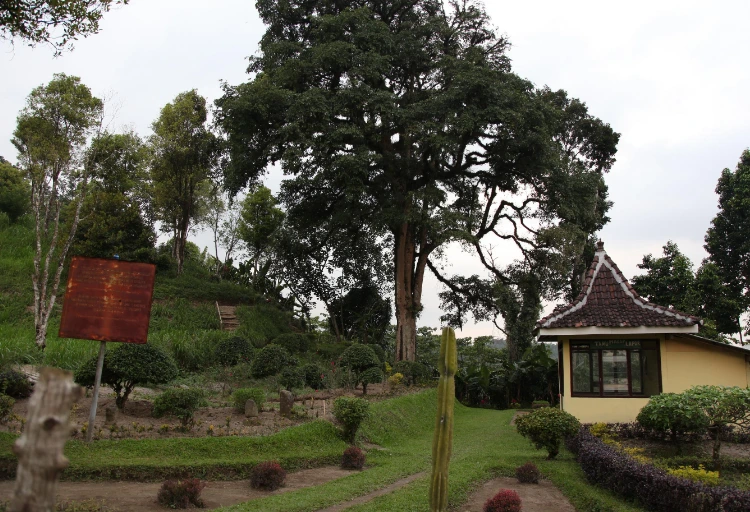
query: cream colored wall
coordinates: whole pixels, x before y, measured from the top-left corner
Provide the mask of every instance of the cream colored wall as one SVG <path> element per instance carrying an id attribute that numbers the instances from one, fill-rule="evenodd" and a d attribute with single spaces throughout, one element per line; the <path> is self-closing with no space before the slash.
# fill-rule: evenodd
<path id="1" fill-rule="evenodd" d="M 745 359 L 744 355 L 715 346 L 675 337 L 665 340 L 661 348 L 663 392 L 681 392 L 695 385 L 715 385 L 747 387 L 749 383 L 748 378 L 748 365 Z"/>
<path id="2" fill-rule="evenodd" d="M 750 367 L 742 354 L 698 342 L 672 338 L 666 340 L 664 336 L 648 336 L 652 339 L 659 338 L 662 375 L 662 392 L 680 392 L 694 385 L 707 384 L 747 387 L 750 383 Z M 564 393 L 562 398 L 563 408 L 585 423 L 604 422 L 633 422 L 641 408 L 648 402 L 648 398 L 571 397 L 570 362 L 570 349 L 569 338 L 560 337 L 563 344 Z M 580 339 L 593 338 L 589 336 Z"/>

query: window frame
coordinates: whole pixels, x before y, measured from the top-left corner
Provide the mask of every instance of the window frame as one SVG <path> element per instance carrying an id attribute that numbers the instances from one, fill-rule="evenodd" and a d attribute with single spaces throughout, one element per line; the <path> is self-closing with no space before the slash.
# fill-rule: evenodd
<path id="1" fill-rule="evenodd" d="M 594 398 L 634 398 L 647 399 L 663 392 L 662 386 L 661 346 L 660 339 L 608 339 L 568 340 L 569 364 L 570 375 L 569 381 L 571 397 Z M 658 379 L 658 393 L 647 396 L 643 394 L 632 394 L 632 382 L 631 351 L 655 350 L 652 348 L 644 348 L 643 342 L 650 344 L 656 344 Z M 604 350 L 625 350 L 626 356 L 628 387 L 628 394 L 604 394 L 602 354 Z M 599 391 L 590 393 L 576 392 L 574 388 L 574 377 L 573 356 L 574 352 L 589 354 L 589 359 L 593 364 L 593 357 L 597 357 L 598 369 L 598 385 Z M 574 346 L 582 347 L 586 345 L 586 349 L 574 350 Z M 633 342 L 638 342 L 640 346 L 627 346 Z M 619 342 L 626 346 L 620 347 L 614 347 Z M 597 342 L 603 345 L 598 347 L 594 346 Z M 644 387 L 643 378 L 640 385 Z"/>

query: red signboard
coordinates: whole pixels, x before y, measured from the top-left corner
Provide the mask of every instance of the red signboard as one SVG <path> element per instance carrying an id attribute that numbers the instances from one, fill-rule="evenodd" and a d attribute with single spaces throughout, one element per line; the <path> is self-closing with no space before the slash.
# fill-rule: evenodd
<path id="1" fill-rule="evenodd" d="M 115 260 L 74 256 L 70 265 L 59 333 L 60 338 L 73 338 L 146 344 L 150 315 L 155 274 L 155 264 L 126 262 Z"/>

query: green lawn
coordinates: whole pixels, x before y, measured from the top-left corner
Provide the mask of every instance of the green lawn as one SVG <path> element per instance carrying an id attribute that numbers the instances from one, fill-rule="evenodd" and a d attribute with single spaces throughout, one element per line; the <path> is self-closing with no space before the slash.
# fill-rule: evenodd
<path id="1" fill-rule="evenodd" d="M 68 479 L 104 478 L 160 480 L 169 476 L 186 475 L 210 479 L 229 478 L 245 478 L 253 465 L 264 460 L 277 459 L 289 470 L 320 465 L 338 460 L 346 445 L 336 437 L 333 426 L 321 420 L 285 430 L 273 436 L 252 438 L 238 437 L 97 441 L 89 445 L 74 441 L 67 443 L 66 453 L 71 463 L 64 476 Z M 367 462 L 369 469 L 320 486 L 277 495 L 228 508 L 233 511 L 296 512 L 317 510 L 376 490 L 411 474 L 429 470 L 434 416 L 435 390 L 421 392 L 371 404 L 372 415 L 360 431 L 368 440 L 381 446 L 384 450 L 369 450 Z M 512 476 L 516 467 L 530 460 L 537 464 L 544 476 L 552 480 L 580 511 L 636 511 L 641 509 L 587 483 L 578 465 L 570 454 L 564 451 L 555 461 L 544 460 L 545 453 L 536 450 L 509 425 L 513 412 L 466 408 L 456 404 L 454 450 L 450 471 L 450 506 L 457 510 L 474 488 L 496 475 Z M 425 476 L 392 493 L 351 509 L 355 511 L 428 511 L 427 494 L 428 478 Z M 10 450 L 14 436 L 0 435 L 0 460 L 6 468 L 14 458 Z"/>

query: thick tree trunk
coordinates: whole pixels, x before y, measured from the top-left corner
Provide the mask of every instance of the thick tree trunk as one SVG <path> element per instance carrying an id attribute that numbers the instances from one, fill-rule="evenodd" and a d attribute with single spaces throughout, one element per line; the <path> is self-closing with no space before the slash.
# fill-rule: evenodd
<path id="1" fill-rule="evenodd" d="M 13 449 L 19 458 L 14 493 L 9 510 L 13 512 L 49 512 L 54 510 L 55 491 L 59 473 L 69 464 L 63 453 L 64 445 L 70 434 L 68 422 L 71 407 L 82 395 L 82 388 L 72 383 L 72 373 L 48 367 L 43 369 L 29 404 L 29 411 L 25 432 L 15 443 Z"/>
<path id="2" fill-rule="evenodd" d="M 395 288 L 396 330 L 396 361 L 416 361 L 416 320 L 422 309 L 421 299 L 424 274 L 429 250 L 426 246 L 424 231 L 421 235 L 420 251 L 418 252 L 412 225 L 405 221 L 395 233 Z"/>

